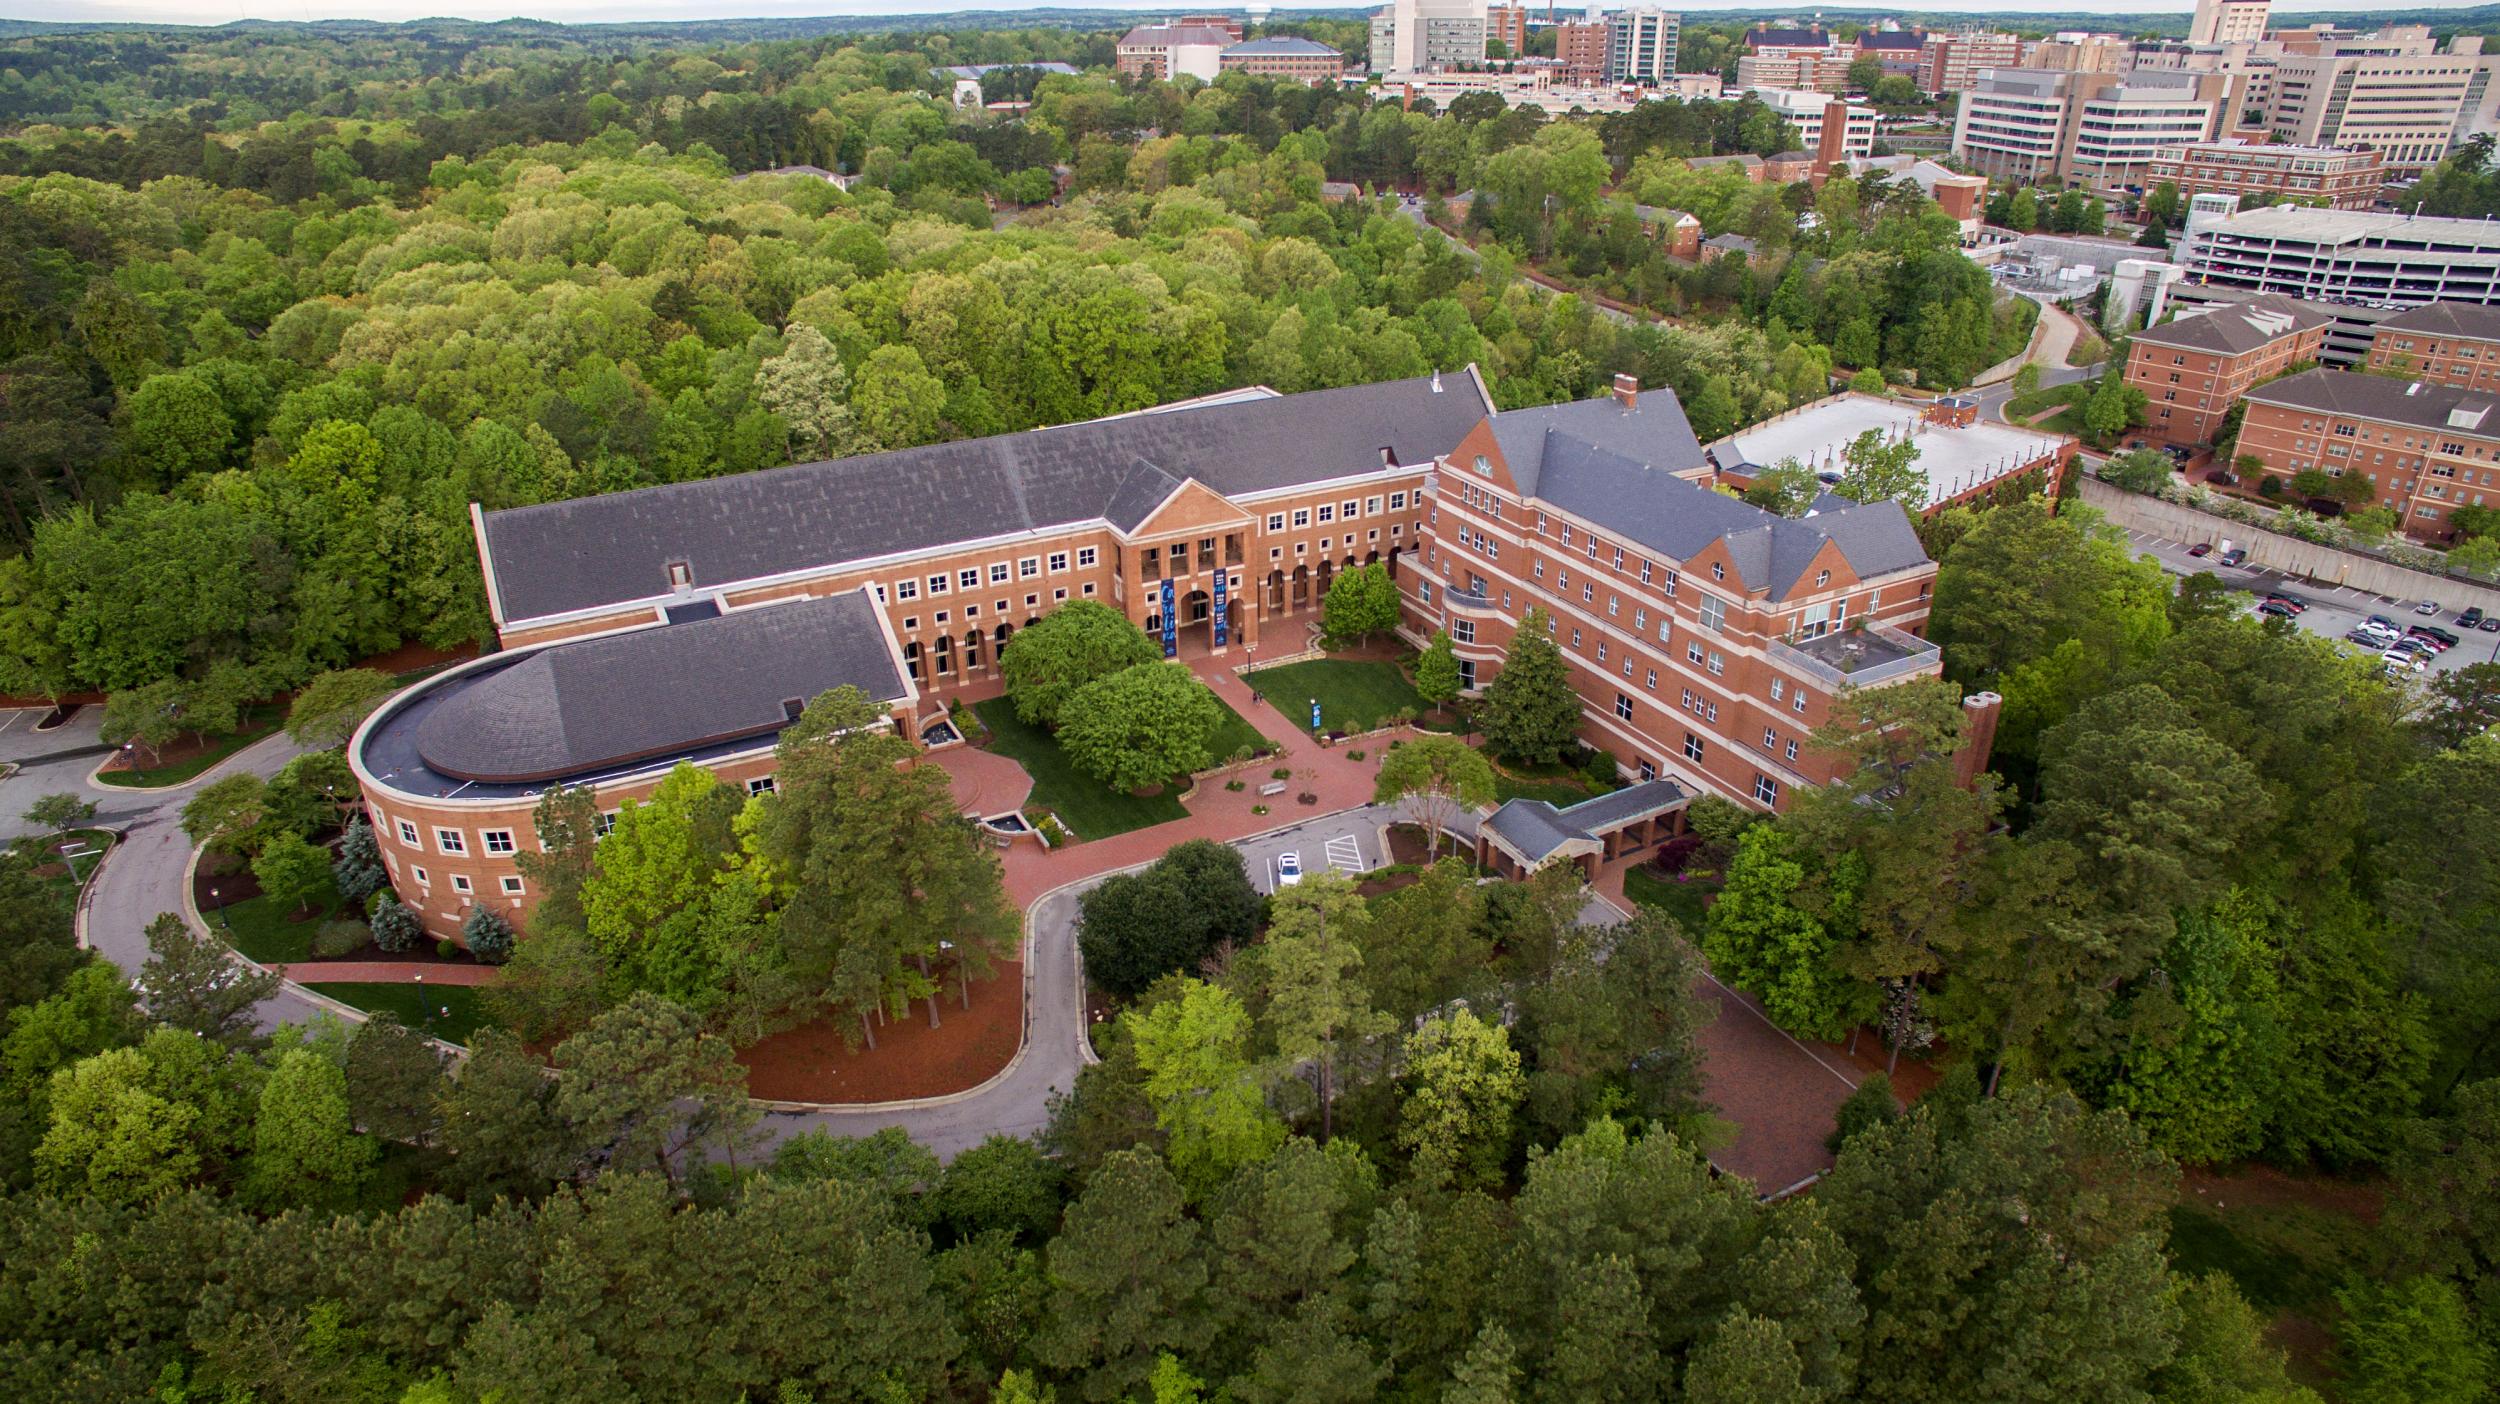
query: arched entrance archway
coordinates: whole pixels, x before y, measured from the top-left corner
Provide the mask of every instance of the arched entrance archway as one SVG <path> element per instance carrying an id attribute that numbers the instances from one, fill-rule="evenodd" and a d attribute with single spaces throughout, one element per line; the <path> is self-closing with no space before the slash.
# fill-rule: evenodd
<path id="1" fill-rule="evenodd" d="M 1367 553 L 1363 563 L 1366 567 L 1378 563 L 1381 558 L 1380 552 L 1376 548 Z"/>
<path id="2" fill-rule="evenodd" d="M 1292 592 L 1291 599 L 1292 607 L 1297 610 L 1307 605 L 1311 597 L 1311 584 L 1309 566 L 1297 563 L 1292 576 Z"/>
<path id="3" fill-rule="evenodd" d="M 935 675 L 939 677 L 948 677 L 954 674 L 954 659 L 951 635 L 941 635 L 934 641 L 933 658 L 933 667 Z"/>
<path id="4" fill-rule="evenodd" d="M 1403 548 L 1393 546 L 1387 554 L 1387 573 L 1393 581 L 1397 578 L 1401 556 Z"/>
<path id="5" fill-rule="evenodd" d="M 1280 568 L 1271 570 L 1267 578 L 1267 606 L 1272 611 L 1283 610 L 1285 603 L 1285 574 Z"/>
<path id="6" fill-rule="evenodd" d="M 982 660 L 983 632 L 977 627 L 968 631 L 964 639 L 964 666 L 968 672 L 980 669 L 983 665 Z"/>
<path id="7" fill-rule="evenodd" d="M 1332 561 L 1323 559 L 1319 564 L 1316 576 L 1315 587 L 1319 596 L 1324 599 L 1329 591 L 1335 572 L 1335 567 Z"/>
<path id="8" fill-rule="evenodd" d="M 923 681 L 921 645 L 916 641 L 906 642 L 903 648 L 903 656 L 909 678 L 915 682 Z"/>

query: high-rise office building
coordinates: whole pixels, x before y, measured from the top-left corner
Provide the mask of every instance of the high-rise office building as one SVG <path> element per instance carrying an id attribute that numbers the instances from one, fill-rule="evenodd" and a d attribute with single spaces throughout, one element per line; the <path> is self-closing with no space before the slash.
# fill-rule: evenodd
<path id="1" fill-rule="evenodd" d="M 2197 44 L 2226 43 L 2260 40 L 2264 38 L 2270 9 L 2270 0 L 2197 0 L 2189 33 L 2189 42 Z"/>
<path id="2" fill-rule="evenodd" d="M 1616 12 L 1606 17 L 1607 41 L 1606 82 L 1654 85 L 1671 80 L 1676 70 L 1681 16 L 1655 8 L 1642 7 Z"/>
<path id="3" fill-rule="evenodd" d="M 2229 99 L 2231 80 L 2225 75 L 2181 72 L 2081 73 L 2021 68 L 1985 70 L 1961 96 L 1952 151 L 1973 170 L 1995 179 L 2055 184 L 2078 180 L 2100 189 L 2142 184 L 2153 161 L 2184 146 L 2209 139 Z"/>
<path id="4" fill-rule="evenodd" d="M 1487 0 L 1397 0 L 1388 8 L 1374 14 L 1371 21 L 1371 68 L 1377 73 L 1410 73 L 1484 63 L 1489 26 Z"/>

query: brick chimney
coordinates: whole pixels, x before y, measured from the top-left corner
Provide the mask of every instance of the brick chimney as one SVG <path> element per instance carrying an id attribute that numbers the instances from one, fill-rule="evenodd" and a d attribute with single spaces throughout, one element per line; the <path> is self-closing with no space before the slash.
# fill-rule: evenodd
<path id="1" fill-rule="evenodd" d="M 1988 767 L 2003 705 L 2001 696 L 1993 691 L 1983 691 L 1964 698 L 1965 724 L 1962 738 L 1954 756 L 1954 770 L 1957 785 L 1967 790 L 1974 787 L 1978 778 Z"/>
<path id="2" fill-rule="evenodd" d="M 1613 380 L 1613 396 L 1625 409 L 1636 409 L 1639 387 L 1635 377 L 1627 373 L 1617 373 Z"/>

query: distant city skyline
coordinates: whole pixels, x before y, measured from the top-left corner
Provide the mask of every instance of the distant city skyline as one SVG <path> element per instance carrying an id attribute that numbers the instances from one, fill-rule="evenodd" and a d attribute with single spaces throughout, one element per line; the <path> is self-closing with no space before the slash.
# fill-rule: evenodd
<path id="1" fill-rule="evenodd" d="M 475 4 L 449 0 L 174 0 L 0 0 L 0 19 L 215 25 L 243 20 L 296 21 L 355 19 L 386 21 L 451 18 L 485 21 L 521 18 L 576 24 L 928 14 L 961 11 L 1007 11 L 1043 8 L 1116 9 L 1152 14 L 1187 8 L 1138 0 L 1099 0 L 1096 4 L 1038 5 L 1026 0 L 886 0 L 882 3 L 827 3 L 823 0 L 737 0 L 730 4 L 682 0 L 501 0 Z M 2075 14 L 2081 7 L 2073 3 L 2005 4 L 1971 0 L 1920 0 L 1919 11 L 2018 16 L 2025 14 Z M 2098 0 L 2091 10 L 2131 18 L 2187 14 L 2191 7 L 2171 0 Z M 2348 0 L 2288 0 L 2275 6 L 2276 14 L 2354 10 Z M 1744 13 L 1766 7 L 1721 0 L 1672 7 L 1694 14 Z M 2472 9 L 2481 0 L 2427 0 L 2408 9 Z M 1377 3 L 1343 5 L 1348 17 L 1368 13 Z"/>

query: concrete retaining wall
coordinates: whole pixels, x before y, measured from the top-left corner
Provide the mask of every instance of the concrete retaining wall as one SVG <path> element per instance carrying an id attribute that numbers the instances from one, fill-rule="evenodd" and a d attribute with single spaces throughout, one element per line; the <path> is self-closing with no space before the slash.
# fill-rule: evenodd
<path id="1" fill-rule="evenodd" d="M 2114 524 L 2185 543 L 2230 541 L 2249 550 L 2248 563 L 2329 585 L 2347 586 L 2402 600 L 2435 599 L 2451 612 L 2478 605 L 2488 612 L 2500 611 L 2500 590 L 2455 577 L 2444 577 L 2395 565 L 2377 558 L 2279 534 L 2180 505 L 2123 490 L 2085 474 L 2079 478 L 2081 500 L 2104 513 Z"/>

